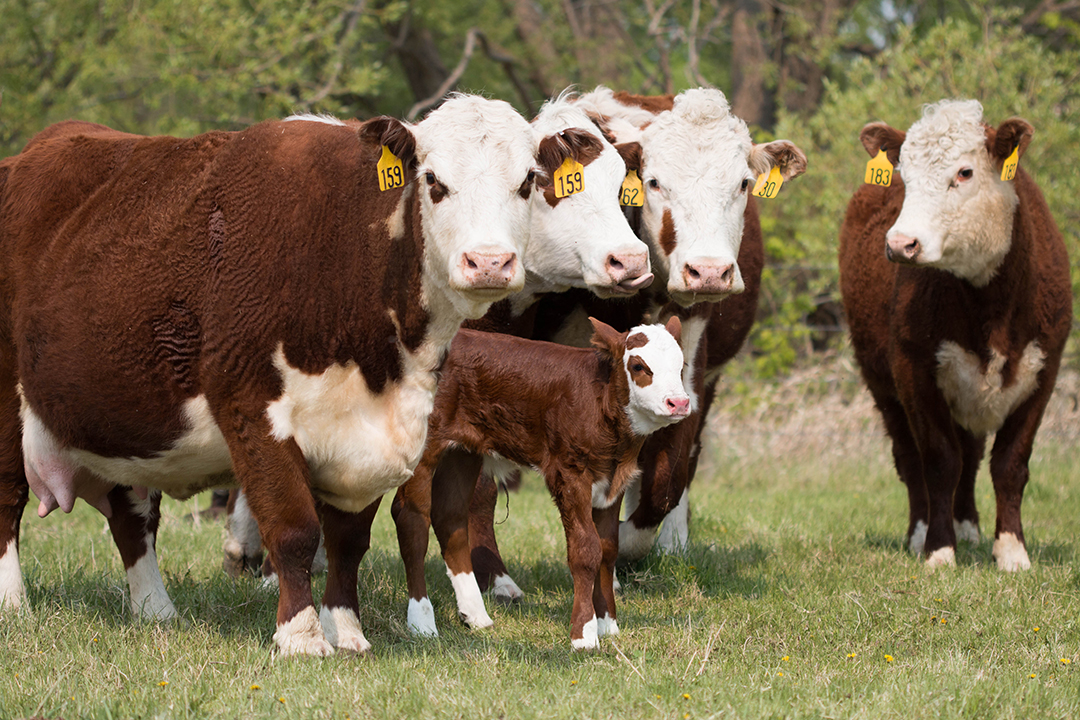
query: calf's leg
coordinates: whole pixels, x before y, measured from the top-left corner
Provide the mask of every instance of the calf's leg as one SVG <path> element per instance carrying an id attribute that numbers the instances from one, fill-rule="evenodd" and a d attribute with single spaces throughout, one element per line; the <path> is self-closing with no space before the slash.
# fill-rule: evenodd
<path id="1" fill-rule="evenodd" d="M 494 520 L 498 497 L 498 485 L 495 479 L 487 473 L 481 473 L 477 480 L 469 512 L 469 534 L 472 564 L 478 585 L 482 591 L 491 588 L 492 597 L 504 602 L 515 602 L 524 597 L 524 593 L 512 578 L 502 558 L 496 540 L 494 528 Z"/>
<path id="2" fill-rule="evenodd" d="M 437 462 L 437 458 L 431 459 L 426 452 L 410 479 L 398 489 L 391 507 L 392 516 L 395 522 L 399 549 L 405 568 L 408 596 L 407 626 L 414 634 L 434 637 L 438 635 L 433 609 L 426 589 L 425 562 L 428 546 L 431 522 L 431 486 L 432 464 Z"/>
<path id="3" fill-rule="evenodd" d="M 593 604 L 598 623 L 597 627 L 598 637 L 618 634 L 619 630 L 617 622 L 614 585 L 615 575 L 615 565 L 618 555 L 620 500 L 607 508 L 600 509 L 594 508 L 592 512 L 593 522 L 598 535 L 601 553 L 601 560 L 593 592 Z"/>

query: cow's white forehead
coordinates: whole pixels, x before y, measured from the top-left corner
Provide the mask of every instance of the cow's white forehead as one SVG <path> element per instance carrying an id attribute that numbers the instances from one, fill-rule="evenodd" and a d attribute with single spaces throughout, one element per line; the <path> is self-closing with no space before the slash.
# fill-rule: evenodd
<path id="1" fill-rule="evenodd" d="M 985 133 L 982 120 L 983 113 L 981 104 L 975 100 L 944 100 L 924 107 L 922 118 L 914 123 L 908 131 L 901 149 L 901 163 L 907 173 L 913 170 L 929 171 L 935 168 L 949 169 L 965 154 L 985 146 Z"/>
<path id="2" fill-rule="evenodd" d="M 647 343 L 626 351 L 623 364 L 628 365 L 630 357 L 637 356 L 644 360 L 655 373 L 671 371 L 681 372 L 684 362 L 684 358 L 682 350 L 674 338 L 663 325 L 640 325 L 631 329 L 628 334 L 628 338 L 641 333 L 647 337 Z"/>
<path id="3" fill-rule="evenodd" d="M 745 122 L 731 114 L 726 97 L 718 90 L 700 88 L 685 91 L 676 97 L 673 110 L 660 113 L 642 132 L 643 165 L 647 174 L 663 173 L 661 182 L 674 183 L 681 177 L 702 178 L 736 178 L 741 181 L 748 167 L 747 159 L 752 148 L 752 141 Z"/>
<path id="4" fill-rule="evenodd" d="M 413 128 L 417 145 L 416 154 L 420 164 L 433 170 L 443 182 L 452 187 L 461 169 L 466 169 L 463 177 L 470 177 L 477 173 L 515 181 L 515 189 L 535 162 L 537 143 L 534 131 L 527 121 L 506 102 L 469 95 L 458 95 L 450 98 Z"/>

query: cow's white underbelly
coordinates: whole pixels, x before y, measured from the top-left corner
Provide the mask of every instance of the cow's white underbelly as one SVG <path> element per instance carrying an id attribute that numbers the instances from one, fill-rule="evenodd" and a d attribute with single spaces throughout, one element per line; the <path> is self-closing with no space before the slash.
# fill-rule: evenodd
<path id="1" fill-rule="evenodd" d="M 1038 382 L 1038 374 L 1045 363 L 1045 354 L 1034 341 L 1029 343 L 1019 361 L 1013 384 L 1003 388 L 1003 373 L 1006 357 L 997 350 L 991 347 L 991 360 L 984 370 L 979 357 L 951 341 L 944 341 L 936 353 L 938 364 L 936 375 L 937 385 L 948 402 L 954 421 L 977 436 L 998 431 L 1010 414 L 1036 390 Z"/>

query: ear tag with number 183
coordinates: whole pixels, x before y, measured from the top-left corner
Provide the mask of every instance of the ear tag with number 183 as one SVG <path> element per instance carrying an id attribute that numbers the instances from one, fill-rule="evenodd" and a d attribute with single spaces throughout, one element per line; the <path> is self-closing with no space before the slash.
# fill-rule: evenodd
<path id="1" fill-rule="evenodd" d="M 1019 161 L 1018 152 L 1019 146 L 1017 146 L 1003 164 L 1002 171 L 1000 176 L 1002 181 L 1011 181 L 1015 176 Z"/>
<path id="2" fill-rule="evenodd" d="M 867 163 L 864 179 L 864 183 L 884 187 L 889 187 L 894 169 L 886 154 L 885 150 L 879 149 L 878 154 Z"/>
<path id="3" fill-rule="evenodd" d="M 751 194 L 757 197 L 763 197 L 768 199 L 772 199 L 776 197 L 784 181 L 783 176 L 777 166 L 773 166 L 768 174 L 763 173 L 758 177 Z"/>
<path id="4" fill-rule="evenodd" d="M 620 190 L 620 202 L 622 206 L 641 207 L 644 203 L 644 197 L 642 181 L 638 176 L 636 170 L 631 169 L 627 173 Z"/>
<path id="5" fill-rule="evenodd" d="M 403 165 L 400 159 L 389 149 L 387 145 L 382 145 L 382 154 L 377 164 L 378 175 L 379 179 L 380 191 L 384 191 L 404 186 L 404 174 Z"/>
<path id="6" fill-rule="evenodd" d="M 561 198 L 581 192 L 583 188 L 583 166 L 571 157 L 567 157 L 554 174 L 553 178 L 556 197 Z"/>

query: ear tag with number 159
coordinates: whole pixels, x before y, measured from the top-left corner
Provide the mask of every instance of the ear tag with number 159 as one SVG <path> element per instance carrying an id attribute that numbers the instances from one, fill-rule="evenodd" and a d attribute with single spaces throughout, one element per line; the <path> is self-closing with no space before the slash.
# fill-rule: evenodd
<path id="1" fill-rule="evenodd" d="M 379 179 L 380 191 L 384 191 L 404 186 L 404 174 L 403 165 L 401 161 L 386 145 L 382 145 L 382 154 L 377 164 L 378 175 Z"/>
<path id="2" fill-rule="evenodd" d="M 1004 161 L 1001 174 L 1001 181 L 1011 181 L 1015 176 L 1019 161 L 1018 152 L 1019 146 L 1016 146 L 1010 156 Z"/>
<path id="3" fill-rule="evenodd" d="M 567 157 L 554 174 L 553 178 L 556 197 L 561 198 L 581 192 L 583 188 L 583 166 L 571 157 Z"/>
<path id="4" fill-rule="evenodd" d="M 782 174 L 777 166 L 773 166 L 768 174 L 763 173 L 758 177 L 751 194 L 757 197 L 763 197 L 768 199 L 772 199 L 776 197 L 784 181 Z"/>
<path id="5" fill-rule="evenodd" d="M 867 163 L 864 179 L 864 183 L 884 187 L 889 187 L 894 169 L 885 152 L 886 151 L 880 148 L 878 154 Z"/>
<path id="6" fill-rule="evenodd" d="M 642 181 L 638 176 L 636 170 L 631 169 L 627 173 L 620 190 L 620 202 L 622 206 L 641 207 L 644 203 L 644 197 Z"/>

